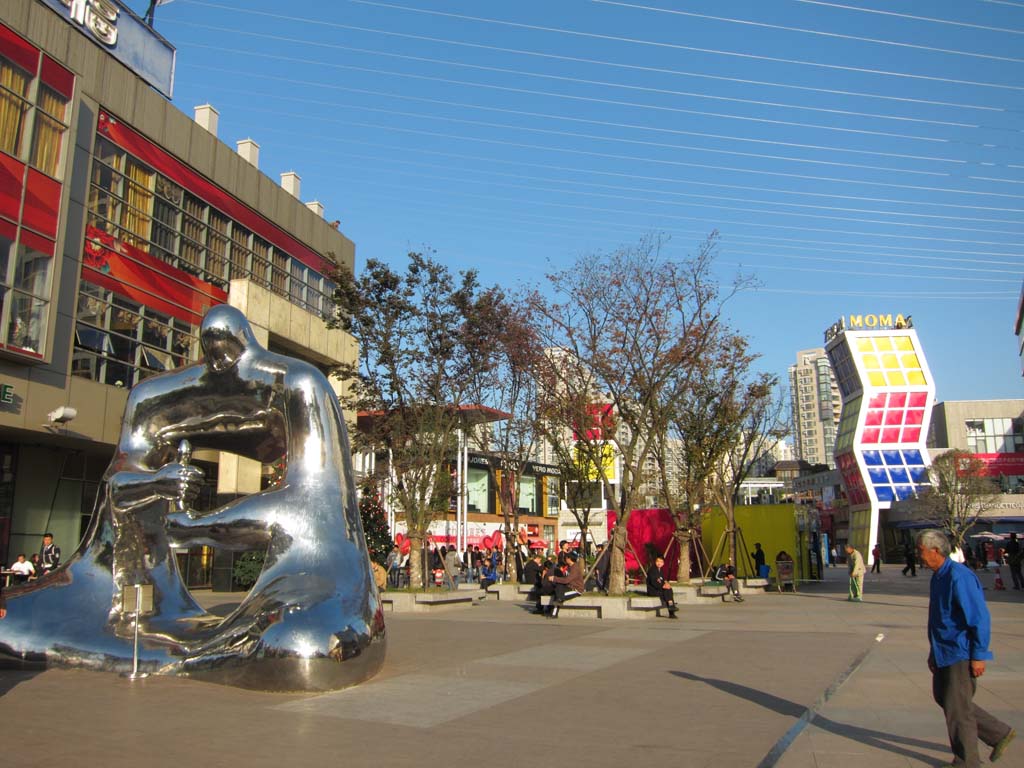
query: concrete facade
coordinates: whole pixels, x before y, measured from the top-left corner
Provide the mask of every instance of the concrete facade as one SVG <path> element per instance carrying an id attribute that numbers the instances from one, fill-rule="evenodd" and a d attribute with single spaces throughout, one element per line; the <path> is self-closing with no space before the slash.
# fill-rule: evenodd
<path id="1" fill-rule="evenodd" d="M 327 329 L 323 317 L 333 285 L 328 278 L 337 267 L 353 268 L 355 244 L 322 218 L 322 206 L 309 207 L 297 198 L 297 174 L 290 192 L 262 173 L 250 143 L 240 142 L 244 157 L 215 136 L 215 110 L 199 109 L 205 128 L 179 109 L 60 14 L 38 0 L 7 0 L 0 9 L 0 63 L 36 79 L 54 62 L 72 78 L 59 161 L 44 175 L 34 168 L 27 146 L 2 149 L 0 162 L 59 191 L 48 290 L 34 319 L 42 330 L 31 349 L 0 348 L 0 561 L 8 562 L 12 553 L 38 551 L 41 533 L 52 529 L 67 558 L 76 546 L 119 435 L 128 390 L 139 378 L 198 359 L 197 324 L 206 308 L 224 301 L 246 311 L 262 343 L 274 350 L 309 360 L 325 371 L 355 357 L 355 341 L 345 333 Z M 209 493 L 234 494 L 258 490 L 267 469 L 237 458 L 197 453 L 196 460 L 208 462 L 216 480 Z M 11 251 L 37 239 L 26 195 L 23 215 L 0 211 L 0 223 L 17 234 L 9 237 Z M 38 75 L 26 65 L 22 51 L 33 51 L 46 62 Z M 220 255 L 214 260 L 214 221 L 224 221 Z M 73 420 L 53 422 L 48 415 L 62 407 L 78 412 Z M 112 147 L 131 168 L 116 165 L 105 153 Z M 114 201 L 111 184 L 135 185 Z M 189 204 L 203 207 L 202 219 L 189 220 Z M 173 222 L 161 217 L 157 207 L 168 200 Z M 13 310 L 4 305 L 2 323 L 13 327 Z M 127 274 L 147 274 L 147 283 L 134 282 Z M 119 258 L 125 275 L 110 266 Z M 111 214 L 115 204 L 132 211 Z M 178 301 L 175 291 L 193 303 Z"/>

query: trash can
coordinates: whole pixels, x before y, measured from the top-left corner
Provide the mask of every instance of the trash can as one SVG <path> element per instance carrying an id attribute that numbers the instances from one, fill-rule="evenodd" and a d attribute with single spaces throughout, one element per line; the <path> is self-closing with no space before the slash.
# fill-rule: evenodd
<path id="1" fill-rule="evenodd" d="M 768 579 L 770 576 L 771 567 L 766 564 L 760 566 L 759 571 L 759 577 L 763 579 Z"/>

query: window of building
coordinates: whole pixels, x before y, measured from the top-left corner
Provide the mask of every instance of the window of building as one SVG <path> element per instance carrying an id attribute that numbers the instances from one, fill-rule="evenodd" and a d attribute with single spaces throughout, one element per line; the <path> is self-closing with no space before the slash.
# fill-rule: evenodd
<path id="1" fill-rule="evenodd" d="M 558 476 L 548 476 L 543 479 L 546 485 L 546 514 L 549 516 L 558 516 L 560 509 L 560 484 Z"/>
<path id="2" fill-rule="evenodd" d="M 58 177 L 61 166 L 62 155 L 67 125 L 66 121 L 69 104 L 68 98 L 48 86 L 40 84 L 37 99 L 30 164 L 42 172 L 52 177 Z"/>
<path id="3" fill-rule="evenodd" d="M 193 362 L 198 356 L 198 346 L 195 331 L 189 324 L 156 311 L 99 286 L 83 281 L 80 285 L 72 374 L 110 385 L 129 387 L 151 375 Z"/>
<path id="4" fill-rule="evenodd" d="M 21 157 L 24 130 L 31 104 L 28 100 L 28 90 L 32 75 L 18 67 L 12 62 L 0 56 L 0 150 L 15 157 Z"/>
<path id="5" fill-rule="evenodd" d="M 315 314 L 322 315 L 330 309 L 329 297 L 335 285 L 299 261 L 136 158 L 99 133 L 96 138 L 89 201 L 89 224 L 116 238 L 221 288 L 231 279 L 249 279 Z"/>
<path id="6" fill-rule="evenodd" d="M 31 353 L 41 355 L 46 337 L 53 255 L 53 243 L 22 229 L 19 242 L 14 250 L 15 257 L 11 274 L 7 273 L 8 259 L 4 257 L 2 265 L 6 284 L 4 292 L 10 301 L 10 316 L 6 341 L 7 345 Z M 4 237 L 0 242 L 0 249 L 8 239 Z"/>
<path id="7" fill-rule="evenodd" d="M 972 453 L 1014 453 L 1024 451 L 1024 419 L 1006 417 L 1001 418 L 970 419 L 965 422 L 967 442 L 967 450 Z"/>
<path id="8" fill-rule="evenodd" d="M 489 511 L 488 497 L 489 481 L 489 472 L 484 469 L 469 467 L 466 483 L 468 511 L 484 513 Z"/>

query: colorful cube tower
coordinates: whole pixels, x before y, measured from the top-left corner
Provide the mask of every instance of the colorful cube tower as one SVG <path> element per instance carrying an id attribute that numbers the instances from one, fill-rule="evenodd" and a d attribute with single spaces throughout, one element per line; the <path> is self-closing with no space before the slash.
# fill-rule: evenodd
<path id="1" fill-rule="evenodd" d="M 930 463 L 926 442 L 935 390 L 933 380 L 915 331 L 900 317 L 883 325 L 878 316 L 866 316 L 876 327 L 866 327 L 865 316 L 851 316 L 849 324 L 842 320 L 826 333 L 826 349 L 839 385 L 843 404 L 834 453 L 850 505 L 849 542 L 866 557 L 877 542 L 880 510 L 889 508 L 894 501 L 915 497 L 930 484 L 928 469 Z"/>

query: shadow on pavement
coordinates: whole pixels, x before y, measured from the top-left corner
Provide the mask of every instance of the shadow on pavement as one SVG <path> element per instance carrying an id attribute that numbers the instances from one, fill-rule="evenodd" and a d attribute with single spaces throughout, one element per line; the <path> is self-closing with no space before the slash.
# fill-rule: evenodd
<path id="1" fill-rule="evenodd" d="M 19 684 L 31 680 L 42 671 L 4 670 L 0 672 L 0 697 L 4 696 Z"/>
<path id="2" fill-rule="evenodd" d="M 945 744 L 911 738 L 857 726 L 840 723 L 810 711 L 809 721 L 821 729 L 865 745 L 929 763 L 934 759 L 932 755 L 916 751 L 910 747 L 941 751 L 949 748 Z M 743 685 L 720 679 L 703 677 L 686 672 L 672 670 L 670 674 L 683 679 L 704 683 L 721 691 L 798 720 L 808 715 L 808 708 L 786 699 Z"/>

